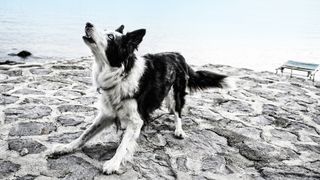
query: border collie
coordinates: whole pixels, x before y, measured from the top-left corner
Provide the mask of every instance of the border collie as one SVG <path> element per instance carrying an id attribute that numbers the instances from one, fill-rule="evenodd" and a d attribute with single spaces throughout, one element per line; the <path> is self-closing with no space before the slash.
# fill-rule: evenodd
<path id="1" fill-rule="evenodd" d="M 194 71 L 185 61 L 184 57 L 178 53 L 174 52 L 170 52 L 155 54 L 149 54 L 139 57 L 134 54 L 146 33 L 146 29 L 141 29 L 123 34 L 124 25 L 113 31 L 109 31 L 99 32 L 92 23 L 87 23 L 85 27 L 85 35 L 83 39 L 85 43 L 91 50 L 95 58 L 93 65 L 93 83 L 97 89 L 99 96 L 100 105 L 98 114 L 91 126 L 83 132 L 81 136 L 69 144 L 56 146 L 49 151 L 49 156 L 55 156 L 73 152 L 81 147 L 96 134 L 103 129 L 115 123 L 119 127 L 125 130 L 120 144 L 113 158 L 103 164 L 103 172 L 107 174 L 118 172 L 121 162 L 125 161 L 128 157 L 132 156 L 142 126 L 150 122 L 150 114 L 155 110 L 161 106 L 163 100 L 167 101 L 169 111 L 174 114 L 175 124 L 175 136 L 179 138 L 184 138 L 185 134 L 182 128 L 181 117 L 181 112 L 185 103 L 186 89 L 188 88 L 192 91 L 213 87 L 221 88 L 226 85 L 225 80 L 226 76 L 207 71 Z"/>

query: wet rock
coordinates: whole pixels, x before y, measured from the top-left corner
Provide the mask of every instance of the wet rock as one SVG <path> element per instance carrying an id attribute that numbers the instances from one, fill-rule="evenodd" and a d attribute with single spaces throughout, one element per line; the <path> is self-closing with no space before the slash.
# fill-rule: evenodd
<path id="1" fill-rule="evenodd" d="M 44 95 L 45 93 L 41 91 L 32 89 L 28 89 L 24 88 L 25 89 L 20 89 L 13 92 L 13 94 L 18 94 L 29 95 L 33 94 L 31 95 Z"/>
<path id="2" fill-rule="evenodd" d="M 0 85 L 0 93 L 5 93 L 15 88 L 11 85 Z"/>
<path id="3" fill-rule="evenodd" d="M 22 119 L 20 118 L 27 119 L 36 119 L 44 117 L 50 115 L 52 110 L 50 107 L 44 106 L 19 106 L 21 107 L 13 108 L 8 108 L 3 111 L 5 115 L 5 121 L 8 123 L 18 120 Z"/>
<path id="4" fill-rule="evenodd" d="M 81 137 L 79 136 L 83 133 L 81 132 L 74 132 L 70 133 L 65 133 L 57 135 L 51 136 L 48 137 L 48 141 L 50 142 L 65 143 L 63 144 L 69 143 L 76 139 L 76 138 Z"/>
<path id="5" fill-rule="evenodd" d="M 9 139 L 8 142 L 8 146 L 9 150 L 13 150 L 18 152 L 21 154 L 19 155 L 33 154 L 37 154 L 46 150 L 47 148 L 42 144 L 34 140 L 30 139 L 23 139 L 17 138 L 19 139 Z"/>
<path id="6" fill-rule="evenodd" d="M 24 51 L 19 51 L 21 52 L 17 53 L 17 56 L 22 58 L 26 58 L 32 55 L 29 51 L 23 50 Z"/>
<path id="7" fill-rule="evenodd" d="M 34 68 L 29 70 L 32 74 L 39 75 L 47 75 L 53 72 L 52 70 L 43 68 Z"/>
<path id="8" fill-rule="evenodd" d="M 11 136 L 23 136 L 38 135 L 42 135 L 51 133 L 52 131 L 56 131 L 57 128 L 56 127 L 53 123 L 41 122 L 22 122 L 24 123 L 19 123 L 18 125 L 11 128 L 9 134 Z"/>
<path id="9" fill-rule="evenodd" d="M 118 144 L 114 142 L 108 142 L 110 143 L 102 144 L 97 144 L 89 147 L 87 146 L 83 147 L 82 150 L 86 155 L 94 159 L 101 161 L 105 161 L 111 159 L 114 155 L 116 151 L 117 147 L 118 149 Z"/>
<path id="10" fill-rule="evenodd" d="M 0 105 L 5 105 L 14 103 L 19 100 L 19 97 L 15 96 L 13 96 L 5 94 L 0 94 Z"/>
<path id="11" fill-rule="evenodd" d="M 21 165 L 17 164 L 14 163 L 10 161 L 2 160 L 0 158 L 0 179 L 2 179 L 6 177 L 15 172 L 16 172 L 20 169 Z"/>
<path id="12" fill-rule="evenodd" d="M 4 61 L 0 61 L 0 65 L 11 65 L 24 64 L 23 62 L 12 61 L 10 60 L 6 60 Z"/>
<path id="13" fill-rule="evenodd" d="M 63 156 L 56 159 L 48 159 L 48 167 L 49 171 L 53 171 L 51 175 L 56 178 L 71 179 L 94 179 L 94 177 L 100 174 L 102 174 L 99 170 L 90 163 L 79 157 L 73 156 Z"/>
<path id="14" fill-rule="evenodd" d="M 83 120 L 86 119 L 82 116 L 73 115 L 67 114 L 69 115 L 62 115 L 58 117 L 57 116 L 57 121 L 64 126 L 75 126 L 80 124 L 85 121 Z"/>
<path id="15" fill-rule="evenodd" d="M 96 110 L 96 108 L 91 107 L 87 106 L 77 105 L 62 105 L 58 107 L 58 110 L 62 113 L 67 112 L 71 112 L 75 113 L 80 112 L 88 112 L 92 111 L 91 112 Z"/>

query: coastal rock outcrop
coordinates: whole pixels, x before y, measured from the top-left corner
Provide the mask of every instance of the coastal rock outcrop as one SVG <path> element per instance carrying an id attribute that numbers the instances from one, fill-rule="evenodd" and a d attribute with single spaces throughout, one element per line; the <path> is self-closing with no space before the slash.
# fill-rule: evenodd
<path id="1" fill-rule="evenodd" d="M 113 156 L 122 136 L 122 131 L 117 132 L 115 126 L 104 130 L 91 140 L 81 149 L 74 153 L 55 158 L 45 158 L 45 150 L 52 148 L 57 143 L 68 143 L 80 136 L 83 131 L 91 124 L 97 112 L 95 105 L 97 93 L 95 89 L 91 87 L 90 76 L 92 59 L 84 59 L 69 61 L 62 61 L 54 63 L 47 63 L 29 64 L 25 66 L 18 65 L 9 65 L 1 67 L 0 76 L 0 179 L 93 179 L 97 180 L 108 179 L 198 179 L 320 179 L 320 89 L 311 82 L 302 78 L 290 78 L 284 75 L 277 75 L 271 72 L 257 72 L 243 68 L 238 68 L 222 65 L 207 65 L 194 68 L 209 70 L 229 75 L 236 79 L 234 89 L 214 89 L 189 94 L 183 113 L 183 128 L 188 136 L 184 139 L 177 139 L 174 135 L 174 117 L 164 107 L 154 112 L 151 124 L 142 131 L 138 141 L 138 148 L 132 159 L 121 167 L 120 173 L 107 176 L 102 173 L 102 164 Z"/>

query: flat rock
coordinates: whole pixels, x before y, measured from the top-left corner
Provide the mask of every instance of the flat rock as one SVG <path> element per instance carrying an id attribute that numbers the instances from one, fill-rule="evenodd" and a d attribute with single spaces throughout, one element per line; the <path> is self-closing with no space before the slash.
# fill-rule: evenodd
<path id="1" fill-rule="evenodd" d="M 87 106 L 77 105 L 62 105 L 58 107 L 58 110 L 62 113 L 67 112 L 71 112 L 75 113 L 80 112 L 88 112 L 92 111 L 91 112 L 96 110 L 96 108 Z"/>
<path id="2" fill-rule="evenodd" d="M 0 93 L 5 93 L 15 88 L 11 85 L 0 85 Z"/>
<path id="3" fill-rule="evenodd" d="M 42 91 L 37 90 L 33 89 L 29 89 L 25 88 L 24 89 L 20 89 L 13 92 L 13 94 L 17 94 L 30 95 L 42 95 L 46 94 Z"/>
<path id="4" fill-rule="evenodd" d="M 21 165 L 17 164 L 14 163 L 10 161 L 2 160 L 0 158 L 0 177 L 1 179 L 6 177 L 13 173 L 18 171 L 20 169 Z"/>
<path id="5" fill-rule="evenodd" d="M 51 142 L 52 142 L 65 143 L 63 144 L 69 143 L 76 139 L 76 138 L 81 137 L 79 136 L 83 133 L 81 132 L 73 132 L 71 133 L 65 133 L 57 135 L 51 136 L 48 137 L 48 141 Z"/>
<path id="6" fill-rule="evenodd" d="M 0 94 L 0 105 L 5 105 L 14 103 L 19 100 L 19 97 L 15 96 L 13 96 L 5 94 Z"/>
<path id="7" fill-rule="evenodd" d="M 253 108 L 248 103 L 236 100 L 230 100 L 226 102 L 225 102 L 220 105 L 220 109 L 221 108 L 225 110 L 230 113 L 240 112 L 241 113 L 249 113 L 254 112 Z"/>
<path id="8" fill-rule="evenodd" d="M 70 76 L 83 77 L 91 77 L 91 72 L 89 71 L 82 71 L 84 70 L 80 71 L 74 70 L 72 71 L 63 71 L 59 73 L 59 76 L 72 77 Z"/>
<path id="9" fill-rule="evenodd" d="M 5 115 L 5 121 L 8 123 L 18 120 L 22 118 L 27 119 L 38 119 L 47 116 L 51 114 L 52 110 L 50 107 L 46 106 L 19 106 L 21 107 L 13 108 L 8 108 L 3 111 Z"/>
<path id="10" fill-rule="evenodd" d="M 48 159 L 48 167 L 49 171 L 54 171 L 49 175 L 53 178 L 74 179 L 94 179 L 94 177 L 100 174 L 101 174 L 100 170 L 93 166 L 88 162 L 81 158 L 76 156 L 63 156 L 56 159 Z"/>
<path id="11" fill-rule="evenodd" d="M 61 90 L 53 94 L 53 96 L 61 96 L 66 98 L 75 97 L 80 97 L 84 95 L 85 95 L 85 93 L 80 91 L 70 90 Z"/>
<path id="12" fill-rule="evenodd" d="M 64 70 L 85 70 L 85 68 L 81 66 L 69 65 L 71 66 L 63 65 L 56 65 L 52 66 L 53 69 Z"/>
<path id="13" fill-rule="evenodd" d="M 18 84 L 23 83 L 27 80 L 26 79 L 25 77 L 13 77 L 8 79 L 2 80 L 0 80 L 0 83 L 5 84 Z"/>
<path id="14" fill-rule="evenodd" d="M 29 70 L 32 74 L 39 75 L 47 75 L 53 72 L 52 70 L 43 68 L 34 68 Z"/>
<path id="15" fill-rule="evenodd" d="M 23 105 L 27 104 L 28 105 L 37 105 L 35 104 L 40 105 L 38 104 L 47 105 L 58 105 L 66 103 L 66 101 L 59 98 L 45 97 L 46 96 L 41 97 L 37 96 L 39 97 L 34 98 L 36 97 L 26 97 L 26 98 L 22 100 L 20 104 Z"/>
<path id="16" fill-rule="evenodd" d="M 112 142 L 108 142 L 110 143 L 102 144 L 97 144 L 89 147 L 87 146 L 83 147 L 82 150 L 86 155 L 94 159 L 101 161 L 105 161 L 111 159 L 114 155 L 118 147 L 118 143 Z"/>
<path id="17" fill-rule="evenodd" d="M 60 82 L 54 82 L 39 80 L 41 81 L 39 81 L 32 83 L 28 84 L 28 87 L 31 88 L 32 88 L 44 91 L 45 90 L 56 90 L 67 87 L 68 85 L 64 83 Z"/>
<path id="18" fill-rule="evenodd" d="M 18 76 L 22 76 L 22 70 L 20 69 L 17 69 L 13 70 L 2 71 L 2 69 L 0 72 L 1 74 L 5 74 L 12 77 Z"/>
<path id="19" fill-rule="evenodd" d="M 85 121 L 83 120 L 86 119 L 82 116 L 80 116 L 68 114 L 66 115 L 62 115 L 57 117 L 57 121 L 64 126 L 75 126 L 80 124 Z"/>
<path id="20" fill-rule="evenodd" d="M 38 176 L 34 175 L 28 174 L 27 175 L 21 176 L 16 178 L 15 180 L 33 180 Z"/>
<path id="21" fill-rule="evenodd" d="M 11 128 L 9 134 L 11 136 L 23 136 L 38 135 L 42 135 L 49 134 L 53 131 L 56 131 L 57 128 L 56 127 L 53 123 L 41 122 L 21 122 L 23 123 L 19 123 L 18 125 Z"/>
<path id="22" fill-rule="evenodd" d="M 299 180 L 303 179 L 307 180 L 314 179 L 320 179 L 320 174 L 313 172 L 313 171 L 303 167 L 299 166 L 280 166 L 276 167 L 267 167 L 261 168 L 260 173 L 261 171 L 262 177 L 263 177 L 268 180 L 276 179 L 295 180 Z"/>
<path id="23" fill-rule="evenodd" d="M 74 100 L 80 104 L 85 105 L 92 105 L 97 101 L 97 97 L 80 97 L 72 99 Z"/>
<path id="24" fill-rule="evenodd" d="M 202 161 L 201 170 L 204 171 L 208 171 L 214 173 L 226 173 L 228 172 L 226 168 L 226 163 L 225 159 L 221 156 L 208 155 L 208 156 L 203 157 L 201 161 Z"/>
<path id="25" fill-rule="evenodd" d="M 27 149 L 27 154 L 37 154 L 41 152 L 42 152 L 47 149 L 44 145 L 34 140 L 30 139 L 23 139 L 17 138 L 19 139 L 9 139 L 8 142 L 8 146 L 9 150 L 13 150 L 19 152 L 20 154 L 23 153 L 24 150 Z"/>

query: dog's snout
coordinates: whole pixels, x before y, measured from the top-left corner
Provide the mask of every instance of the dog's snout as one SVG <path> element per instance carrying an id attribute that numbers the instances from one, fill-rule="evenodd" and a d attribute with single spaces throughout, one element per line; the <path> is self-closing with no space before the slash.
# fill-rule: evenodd
<path id="1" fill-rule="evenodd" d="M 94 26 L 89 22 L 87 22 L 86 25 L 87 28 L 92 28 Z"/>

